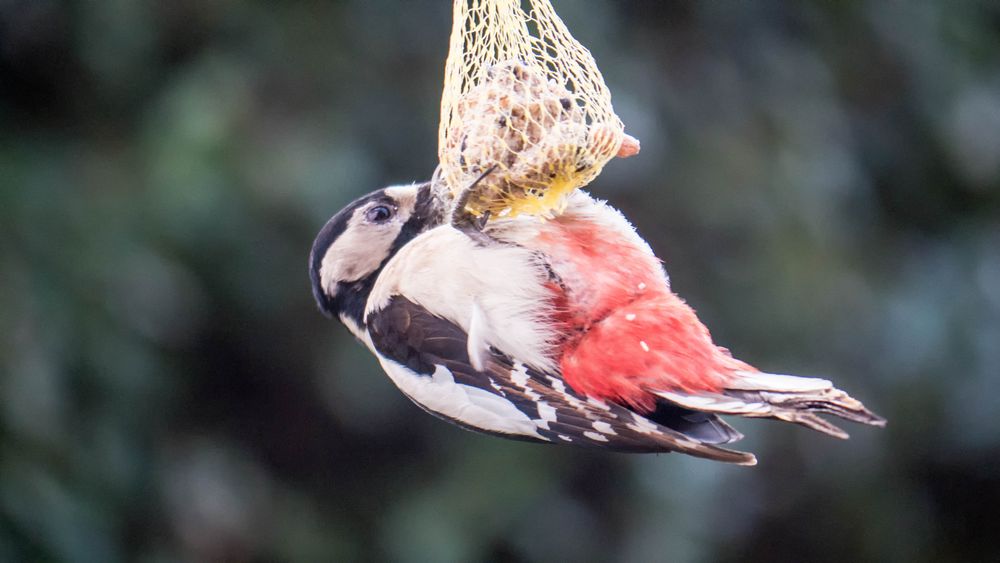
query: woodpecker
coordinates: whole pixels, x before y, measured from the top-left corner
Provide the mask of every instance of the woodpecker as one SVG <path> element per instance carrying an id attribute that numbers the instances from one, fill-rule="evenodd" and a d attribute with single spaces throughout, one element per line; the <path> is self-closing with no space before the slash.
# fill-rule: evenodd
<path id="1" fill-rule="evenodd" d="M 524 441 L 572 445 L 624 452 L 679 452 L 713 460 L 748 465 L 757 463 L 753 454 L 722 447 L 743 437 L 719 415 L 770 418 L 796 423 L 839 438 L 848 438 L 843 430 L 817 415 L 825 414 L 880 427 L 886 421 L 827 380 L 763 373 L 717 346 L 692 309 L 671 290 L 666 270 L 621 212 L 579 190 L 568 196 L 562 213 L 549 219 L 526 215 L 480 222 L 474 228 L 448 221 L 447 204 L 430 183 L 384 188 L 357 199 L 331 218 L 316 237 L 310 256 L 310 273 L 314 295 L 323 314 L 338 318 L 374 355 L 397 387 L 422 409 L 467 429 Z"/>

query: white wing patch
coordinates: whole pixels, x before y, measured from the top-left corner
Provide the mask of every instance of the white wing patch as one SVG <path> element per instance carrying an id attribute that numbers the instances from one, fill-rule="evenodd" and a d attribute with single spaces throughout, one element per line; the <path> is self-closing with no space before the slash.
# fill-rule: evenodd
<path id="1" fill-rule="evenodd" d="M 593 428 L 599 432 L 610 435 L 617 435 L 613 428 L 609 423 L 602 421 L 594 421 L 592 424 Z"/>
<path id="2" fill-rule="evenodd" d="M 540 419 L 535 422 L 540 427 L 545 428 L 547 431 L 549 428 L 549 422 L 557 422 L 557 412 L 555 408 L 543 401 L 537 401 L 537 407 Z"/>
<path id="3" fill-rule="evenodd" d="M 590 405 L 604 411 L 609 412 L 611 409 L 611 407 L 607 405 L 607 403 L 600 399 L 595 398 L 591 397 L 588 397 L 587 402 Z"/>
<path id="4" fill-rule="evenodd" d="M 657 426 L 646 418 L 642 417 L 635 413 L 631 413 L 633 423 L 625 424 L 628 428 L 642 434 L 654 434 L 660 432 Z"/>
<path id="5" fill-rule="evenodd" d="M 533 420 L 537 427 L 550 431 L 549 422 L 557 422 L 557 409 L 544 401 L 542 396 L 531 388 L 528 384 L 530 376 L 527 372 L 526 367 L 519 362 L 511 372 L 511 381 L 515 384 L 522 388 L 526 396 L 536 404 L 540 419 Z M 571 441 L 570 439 L 562 435 L 558 437 Z"/>
<path id="6" fill-rule="evenodd" d="M 561 394 L 568 403 L 575 408 L 583 412 L 587 411 L 582 401 L 568 392 L 565 385 L 564 381 L 555 377 L 549 376 L 548 378 L 551 383 L 552 388 Z"/>

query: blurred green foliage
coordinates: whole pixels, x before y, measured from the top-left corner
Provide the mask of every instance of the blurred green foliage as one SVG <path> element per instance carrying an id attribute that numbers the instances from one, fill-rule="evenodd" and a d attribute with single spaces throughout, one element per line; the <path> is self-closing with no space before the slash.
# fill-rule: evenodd
<path id="1" fill-rule="evenodd" d="M 738 421 L 762 463 L 754 469 L 722 466 L 678 456 L 623 456 L 515 443 L 469 434 L 431 418 L 404 399 L 342 327 L 319 316 L 311 301 L 305 261 L 314 233 L 344 202 L 384 184 L 426 179 L 435 166 L 437 107 L 450 24 L 450 2 L 153 0 L 0 0 L 0 561 L 23 561 L 616 560 L 645 561 L 1000 561 L 1000 421 L 1000 6 L 994 2 L 694 2 L 558 0 L 555 7 L 600 62 L 628 130 L 644 142 L 640 157 L 611 164 L 590 189 L 623 209 L 664 259 L 676 290 L 697 308 L 719 342 L 765 370 L 830 377 L 891 420 L 885 431 L 857 427 L 848 443 L 766 422 Z"/>

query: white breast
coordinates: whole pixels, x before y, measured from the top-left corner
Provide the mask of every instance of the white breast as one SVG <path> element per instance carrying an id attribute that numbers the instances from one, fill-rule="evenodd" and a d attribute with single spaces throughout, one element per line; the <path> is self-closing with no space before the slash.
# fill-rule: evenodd
<path id="1" fill-rule="evenodd" d="M 476 334 L 487 343 L 539 370 L 548 371 L 555 369 L 552 351 L 554 336 L 547 324 L 552 312 L 549 305 L 551 296 L 545 285 L 548 275 L 545 268 L 529 250 L 516 246 L 495 244 L 480 246 L 467 235 L 449 226 L 441 226 L 421 234 L 410 242 L 388 263 L 378 279 L 369 297 L 366 314 L 382 309 L 393 295 L 402 295 L 440 317 L 455 323 L 468 333 L 475 308 L 480 308 L 482 326 L 477 325 Z"/>

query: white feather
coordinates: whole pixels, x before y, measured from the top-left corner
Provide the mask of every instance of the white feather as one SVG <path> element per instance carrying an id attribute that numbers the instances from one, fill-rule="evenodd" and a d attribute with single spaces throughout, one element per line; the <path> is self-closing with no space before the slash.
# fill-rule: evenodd
<path id="1" fill-rule="evenodd" d="M 654 394 L 680 406 L 693 410 L 743 415 L 761 415 L 771 413 L 772 409 L 768 404 L 759 402 L 745 402 L 735 398 L 724 395 L 711 393 L 699 394 L 690 394 L 666 391 L 656 391 Z"/>
<path id="2" fill-rule="evenodd" d="M 545 440 L 537 431 L 536 423 L 510 402 L 500 396 L 478 388 L 457 383 L 449 370 L 439 364 L 432 375 L 418 374 L 391 360 L 377 355 L 384 370 L 401 391 L 422 407 L 450 418 L 459 420 L 474 427 L 493 432 L 528 436 Z"/>
<path id="3" fill-rule="evenodd" d="M 472 367 L 478 371 L 483 371 L 487 352 L 489 347 L 488 343 L 488 327 L 486 323 L 485 315 L 478 304 L 474 299 L 473 304 L 472 312 L 470 316 L 469 327 L 467 338 L 467 351 Z"/>
<path id="4" fill-rule="evenodd" d="M 825 379 L 773 374 L 758 372 L 739 372 L 739 376 L 727 384 L 727 388 L 735 390 L 756 391 L 769 391 L 795 393 L 814 392 L 834 388 L 833 383 Z"/>
<path id="5" fill-rule="evenodd" d="M 627 427 L 637 432 L 644 434 L 655 434 L 659 433 L 659 428 L 653 423 L 647 419 L 635 413 L 631 414 L 633 422 L 625 424 Z"/>
<path id="6" fill-rule="evenodd" d="M 555 408 L 543 401 L 538 401 L 537 406 L 540 418 L 534 421 L 536 425 L 547 430 L 549 429 L 549 422 L 557 422 L 557 412 Z"/>
<path id="7" fill-rule="evenodd" d="M 593 421 L 592 425 L 594 429 L 604 434 L 618 435 L 610 424 L 604 421 Z"/>
<path id="8" fill-rule="evenodd" d="M 369 297 L 366 316 L 383 308 L 393 295 L 401 295 L 422 306 L 432 313 L 458 325 L 468 334 L 471 328 L 474 305 L 479 307 L 488 330 L 484 342 L 495 347 L 537 369 L 548 371 L 557 369 L 552 352 L 555 336 L 548 329 L 550 293 L 544 285 L 548 274 L 530 250 L 512 245 L 480 245 L 467 235 L 449 226 L 441 226 L 421 234 L 401 249 L 381 273 Z"/>

